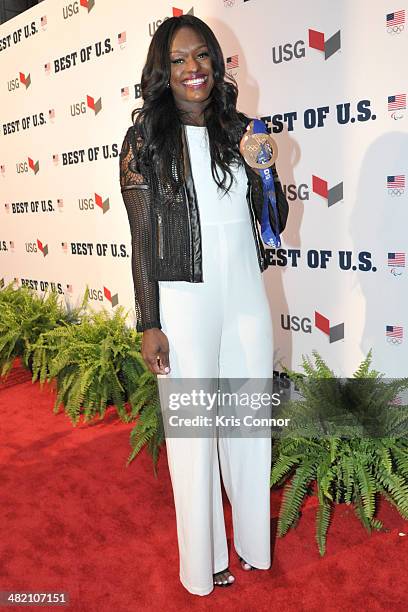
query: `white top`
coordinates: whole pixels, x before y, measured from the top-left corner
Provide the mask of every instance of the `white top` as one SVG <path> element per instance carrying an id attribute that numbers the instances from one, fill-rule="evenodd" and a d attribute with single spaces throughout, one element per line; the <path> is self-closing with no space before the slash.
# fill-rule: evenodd
<path id="1" fill-rule="evenodd" d="M 219 189 L 213 178 L 211 171 L 211 159 L 208 138 L 208 132 L 206 127 L 185 125 L 190 155 L 192 172 L 197 198 L 201 225 L 221 224 L 240 221 L 250 222 L 248 206 L 246 199 L 247 185 L 247 176 L 243 166 L 232 165 L 231 169 L 235 178 L 230 190 L 227 194 Z M 227 176 L 227 185 L 229 178 Z"/>

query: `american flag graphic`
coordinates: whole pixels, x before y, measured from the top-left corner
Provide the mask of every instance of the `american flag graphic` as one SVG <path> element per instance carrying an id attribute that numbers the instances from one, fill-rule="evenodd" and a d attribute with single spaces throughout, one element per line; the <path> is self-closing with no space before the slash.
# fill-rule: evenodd
<path id="1" fill-rule="evenodd" d="M 11 211 L 10 210 L 10 205 L 9 203 L 5 203 L 4 206 L 7 212 Z"/>
<path id="2" fill-rule="evenodd" d="M 386 25 L 389 27 L 397 25 L 404 24 L 405 22 L 405 10 L 400 10 L 386 15 Z"/>
<path id="3" fill-rule="evenodd" d="M 403 327 L 401 326 L 393 326 L 387 325 L 386 328 L 386 337 L 402 339 L 403 337 Z"/>
<path id="4" fill-rule="evenodd" d="M 71 293 L 72 293 L 73 289 L 73 286 L 71 284 L 67 284 L 67 291 Z"/>
<path id="5" fill-rule="evenodd" d="M 392 405 L 398 406 L 402 405 L 402 397 L 400 395 L 396 395 L 389 403 Z"/>
<path id="6" fill-rule="evenodd" d="M 52 159 L 53 157 L 53 162 L 56 166 L 59 162 L 59 155 L 57 154 L 53 154 Z"/>
<path id="7" fill-rule="evenodd" d="M 57 199 L 57 205 L 60 209 L 61 208 L 64 206 L 63 199 Z"/>
<path id="8" fill-rule="evenodd" d="M 405 253 L 403 252 L 390 252 L 392 253 L 388 253 L 388 266 L 391 267 L 405 267 Z"/>
<path id="9" fill-rule="evenodd" d="M 406 388 L 401 391 L 395 395 L 395 397 L 391 400 L 390 404 L 399 406 L 404 405 L 402 406 L 407 406 L 408 402 L 408 391 Z"/>
<path id="10" fill-rule="evenodd" d="M 49 62 L 44 65 L 44 69 L 46 74 L 50 74 L 51 66 L 51 65 Z"/>
<path id="11" fill-rule="evenodd" d="M 125 31 L 118 34 L 118 44 L 122 45 L 126 44 L 127 39 L 126 38 L 126 31 Z"/>
<path id="12" fill-rule="evenodd" d="M 46 27 L 47 23 L 47 18 L 46 16 L 42 16 L 40 22 L 41 20 L 41 27 Z"/>
<path id="13" fill-rule="evenodd" d="M 226 58 L 226 66 L 227 70 L 228 70 L 240 67 L 239 66 L 239 59 L 238 54 L 237 54 L 230 57 Z"/>
<path id="14" fill-rule="evenodd" d="M 392 176 L 387 176 L 387 188 L 391 189 L 400 188 L 405 188 L 405 175 L 394 175 Z"/>
<path id="15" fill-rule="evenodd" d="M 65 251 L 67 251 L 67 246 L 68 246 L 66 242 L 63 242 L 61 243 L 63 251 L 67 252 Z"/>
<path id="16" fill-rule="evenodd" d="M 0 170 L 1 174 L 5 174 L 5 165 L 0 165 Z"/>
<path id="17" fill-rule="evenodd" d="M 128 97 L 129 95 L 129 87 L 124 87 L 122 88 L 121 89 L 121 96 L 124 97 Z"/>
<path id="18" fill-rule="evenodd" d="M 52 120 L 56 119 L 55 118 L 55 109 L 50 109 L 49 112 L 49 118 Z"/>
<path id="19" fill-rule="evenodd" d="M 15 241 L 10 241 L 10 248 L 13 249 L 14 249 L 14 245 L 15 247 L 14 242 Z"/>
<path id="20" fill-rule="evenodd" d="M 397 110 L 401 110 L 406 109 L 406 94 L 396 94 L 398 95 L 388 96 L 388 111 Z"/>

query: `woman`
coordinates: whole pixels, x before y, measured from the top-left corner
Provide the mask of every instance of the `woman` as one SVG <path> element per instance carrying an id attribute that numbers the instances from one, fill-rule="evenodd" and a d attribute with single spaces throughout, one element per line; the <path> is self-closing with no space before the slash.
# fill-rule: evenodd
<path id="1" fill-rule="evenodd" d="M 235 82 L 225 82 L 225 66 L 220 45 L 209 27 L 197 17 L 184 15 L 166 19 L 153 36 L 142 75 L 143 108 L 132 112 L 134 124 L 127 130 L 120 156 L 120 180 L 132 237 L 132 264 L 138 331 L 143 332 L 142 355 L 149 369 L 158 376 L 160 396 L 163 410 L 163 386 L 165 378 L 194 379 L 271 378 L 273 369 L 271 318 L 262 278 L 267 263 L 256 220 L 260 221 L 263 198 L 261 177 L 244 162 L 238 147 L 250 119 L 236 110 L 237 90 Z M 166 447 L 175 503 L 180 562 L 180 580 L 189 593 L 207 595 L 217 586 L 230 586 L 235 579 L 228 568 L 228 553 L 223 512 L 219 462 L 225 488 L 232 506 L 235 549 L 245 570 L 270 568 L 270 490 L 271 436 L 260 438 L 172 437 L 166 435 Z M 288 204 L 273 166 L 280 230 L 285 227 Z"/>

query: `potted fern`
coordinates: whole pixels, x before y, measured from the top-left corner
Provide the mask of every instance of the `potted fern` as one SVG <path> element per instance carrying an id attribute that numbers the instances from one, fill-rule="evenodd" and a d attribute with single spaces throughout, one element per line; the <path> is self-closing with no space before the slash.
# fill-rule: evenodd
<path id="1" fill-rule="evenodd" d="M 0 291 L 0 307 L 1 311 L 0 326 L 0 376 L 5 376 L 10 370 L 15 359 L 20 357 L 24 366 L 31 369 L 32 361 L 33 346 L 43 332 L 53 329 L 65 323 L 70 323 L 77 320 L 81 308 L 68 311 L 61 305 L 58 294 L 51 292 L 46 292 L 41 297 L 33 290 L 27 287 L 14 288 L 13 283 L 10 283 Z"/>
<path id="2" fill-rule="evenodd" d="M 146 370 L 140 354 L 140 335 L 133 329 L 126 327 L 126 314 L 122 306 L 118 306 L 112 316 L 105 308 L 98 312 L 86 312 L 77 325 L 65 324 L 42 334 L 34 346 L 33 355 L 33 381 L 39 380 L 41 384 L 55 378 L 57 383 L 57 395 L 53 412 L 58 412 L 61 405 L 73 424 L 77 424 L 82 413 L 86 422 L 98 416 L 102 419 L 109 404 L 114 404 L 120 418 L 126 422 L 131 418 L 124 405 L 128 401 L 133 404 L 133 394 L 137 390 L 140 375 Z"/>
<path id="3" fill-rule="evenodd" d="M 87 290 L 79 307 L 66 309 L 60 303 L 58 294 L 51 292 L 40 297 L 34 290 L 25 287 L 17 288 L 12 283 L 0 289 L 0 307 L 2 315 L 0 322 L 0 376 L 6 376 L 17 358 L 21 358 L 24 366 L 32 371 L 32 382 L 39 381 L 41 385 L 56 379 L 57 395 L 53 410 L 59 412 L 61 405 L 75 426 L 82 414 L 86 422 L 97 416 L 103 419 L 108 405 L 114 405 L 120 418 L 126 422 L 135 421 L 130 437 L 132 451 L 128 461 L 128 465 L 145 445 L 152 456 L 156 470 L 159 451 L 164 438 L 156 378 L 148 371 L 140 355 L 141 335 L 126 326 L 127 315 L 120 305 L 112 315 L 105 309 L 97 313 L 89 309 Z M 130 411 L 125 407 L 128 402 Z"/>
<path id="4" fill-rule="evenodd" d="M 315 486 L 318 499 L 316 522 L 316 538 L 320 554 L 324 556 L 330 519 L 334 504 L 343 503 L 354 506 L 356 514 L 368 531 L 382 528 L 382 524 L 375 516 L 379 496 L 383 496 L 392 503 L 403 517 L 408 519 L 408 417 L 406 407 L 397 405 L 394 401 L 400 392 L 408 388 L 408 379 L 387 380 L 377 371 L 370 369 L 372 358 L 371 350 L 351 379 L 337 379 L 318 353 L 313 351 L 314 362 L 304 356 L 302 366 L 305 374 L 300 375 L 286 370 L 289 377 L 295 382 L 300 394 L 299 399 L 289 401 L 284 410 L 284 416 L 290 419 L 289 426 L 281 434 L 275 446 L 270 485 L 285 484 L 284 493 L 278 521 L 278 535 L 283 536 L 298 520 L 302 504 L 311 487 Z"/>

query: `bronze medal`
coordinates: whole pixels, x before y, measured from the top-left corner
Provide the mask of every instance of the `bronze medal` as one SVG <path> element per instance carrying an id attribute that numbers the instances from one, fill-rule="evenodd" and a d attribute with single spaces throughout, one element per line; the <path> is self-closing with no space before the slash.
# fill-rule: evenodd
<path id="1" fill-rule="evenodd" d="M 240 150 L 241 154 L 249 166 L 254 169 L 259 170 L 270 168 L 276 160 L 278 155 L 278 147 L 276 141 L 272 138 L 270 134 L 264 133 L 253 134 L 253 122 L 251 121 L 245 133 L 240 142 Z M 268 159 L 265 163 L 258 163 L 258 157 L 262 150 L 266 151 Z"/>

